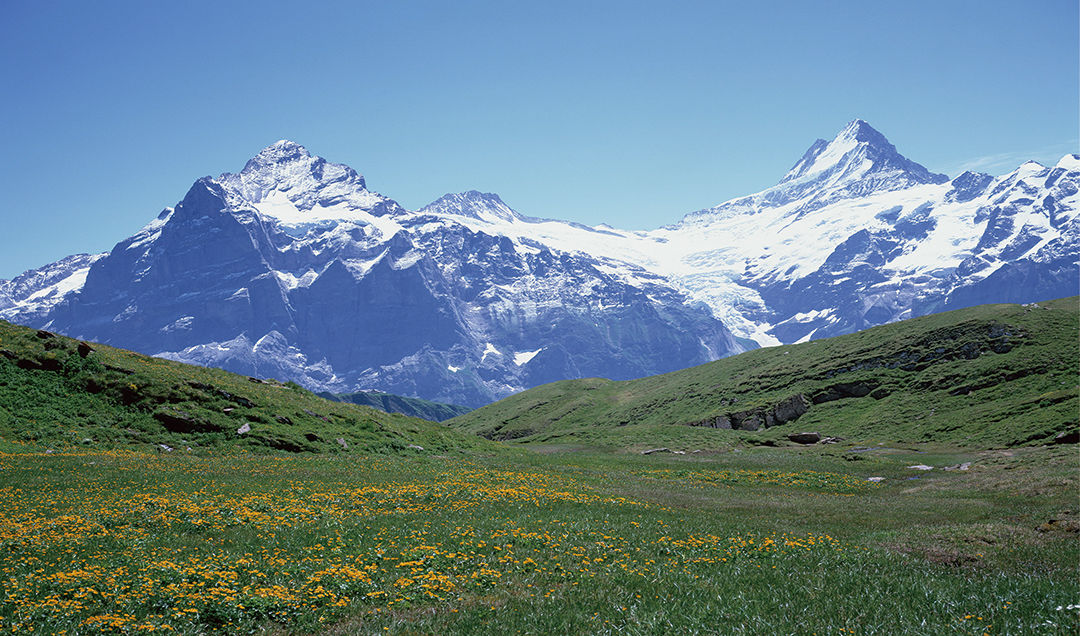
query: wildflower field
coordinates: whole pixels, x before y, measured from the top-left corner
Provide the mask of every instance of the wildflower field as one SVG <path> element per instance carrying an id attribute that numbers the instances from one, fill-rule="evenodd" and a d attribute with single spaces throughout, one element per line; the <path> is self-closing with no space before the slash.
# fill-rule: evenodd
<path id="1" fill-rule="evenodd" d="M 1069 454 L 1037 448 L 1030 457 L 985 458 L 983 474 L 942 474 L 934 481 L 908 481 L 900 454 L 853 462 L 824 455 L 764 450 L 693 458 L 648 458 L 565 453 L 513 456 L 202 456 L 115 451 L 0 454 L 0 632 L 17 634 L 254 633 L 863 633 L 984 634 L 1077 633 L 1077 541 L 1074 532 L 1036 532 L 1035 522 L 1076 497 Z M 882 482 L 866 481 L 870 472 L 888 477 Z M 1022 475 L 1006 486 L 1004 475 Z"/>

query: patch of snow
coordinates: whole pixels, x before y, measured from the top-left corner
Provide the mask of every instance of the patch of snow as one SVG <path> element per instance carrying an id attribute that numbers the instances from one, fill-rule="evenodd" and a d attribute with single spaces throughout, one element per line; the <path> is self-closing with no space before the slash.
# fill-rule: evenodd
<path id="1" fill-rule="evenodd" d="M 543 350 L 543 346 L 541 348 L 534 351 L 518 352 L 514 354 L 514 364 L 520 367 L 527 363 Z"/>
<path id="2" fill-rule="evenodd" d="M 501 356 L 502 354 L 494 347 L 492 343 L 488 342 L 485 347 L 481 360 L 481 364 L 485 361 L 489 354 L 493 354 Z"/>

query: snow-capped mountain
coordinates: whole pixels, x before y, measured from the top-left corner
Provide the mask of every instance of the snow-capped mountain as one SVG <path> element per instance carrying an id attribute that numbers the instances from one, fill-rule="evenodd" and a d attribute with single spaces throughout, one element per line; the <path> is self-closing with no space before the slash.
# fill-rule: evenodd
<path id="1" fill-rule="evenodd" d="M 966 172 L 952 181 L 900 156 L 892 145 L 863 121 L 854 121 L 829 144 L 816 143 L 779 184 L 765 191 L 687 216 L 679 225 L 650 234 L 652 240 L 667 240 L 659 252 L 679 255 L 657 267 L 703 299 L 711 294 L 732 298 L 745 309 L 729 324 L 737 334 L 751 331 L 785 343 L 846 333 L 874 325 L 951 308 L 990 302 L 1027 302 L 1076 294 L 1080 285 L 1077 248 L 1080 159 L 1070 154 L 1051 169 L 1030 161 L 1002 178 Z"/>
<path id="2" fill-rule="evenodd" d="M 295 380 L 311 388 L 342 391 L 370 388 L 476 406 L 533 385 L 566 378 L 596 376 L 628 378 L 673 370 L 737 352 L 743 348 L 703 304 L 695 303 L 661 276 L 632 265 L 555 249 L 541 243 L 482 231 L 490 221 L 528 223 L 494 196 L 471 192 L 446 197 L 417 212 L 408 212 L 392 200 L 368 190 L 362 176 L 346 166 L 329 163 L 291 142 L 281 141 L 263 150 L 239 173 L 198 180 L 180 202 L 105 255 L 83 258 L 62 268 L 74 269 L 62 303 L 53 295 L 32 294 L 20 280 L 33 278 L 30 272 L 6 285 L 4 317 L 156 355 L 256 375 Z M 61 277 L 37 275 L 45 283 Z"/>
<path id="3" fill-rule="evenodd" d="M 735 335 L 765 345 L 794 342 L 851 332 L 874 325 L 951 308 L 991 302 L 1027 302 L 1077 294 L 1080 284 L 1078 209 L 1080 205 L 1080 156 L 1067 155 L 1049 169 L 1032 161 L 1001 177 L 967 172 L 951 180 L 901 156 L 885 137 L 861 120 L 855 120 L 830 141 L 817 140 L 775 187 L 687 215 L 677 224 L 647 232 L 627 232 L 608 228 L 590 232 L 565 224 L 501 223 L 498 232 L 513 236 L 528 236 L 558 248 L 629 262 L 666 277 L 697 300 L 704 301 Z"/>
<path id="4" fill-rule="evenodd" d="M 82 288 L 91 265 L 106 254 L 75 254 L 37 269 L 29 270 L 11 280 L 0 280 L 0 316 L 18 316 L 19 320 L 28 324 L 43 321 L 51 309 L 71 292 L 77 291 Z"/>
<path id="5" fill-rule="evenodd" d="M 182 201 L 105 255 L 76 255 L 0 284 L 0 317 L 171 358 L 299 382 L 312 388 L 339 391 L 374 389 L 475 406 L 542 382 L 578 377 L 630 378 L 682 368 L 762 344 L 786 343 L 833 335 L 933 311 L 987 302 L 1026 302 L 1075 294 L 1080 286 L 1077 219 L 1080 157 L 1070 154 L 1050 169 L 1030 161 L 1001 178 L 967 172 L 951 180 L 908 159 L 867 123 L 856 119 L 831 141 L 817 140 L 775 187 L 688 215 L 675 225 L 641 233 L 524 216 L 493 195 L 473 191 L 448 195 L 414 212 L 368 189 L 363 177 L 347 166 L 328 162 L 290 141 L 275 142 L 248 162 L 240 173 L 197 180 Z"/>

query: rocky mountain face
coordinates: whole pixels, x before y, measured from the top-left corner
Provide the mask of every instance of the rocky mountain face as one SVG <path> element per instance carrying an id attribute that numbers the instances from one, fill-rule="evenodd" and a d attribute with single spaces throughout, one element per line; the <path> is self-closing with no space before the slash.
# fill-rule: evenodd
<path id="1" fill-rule="evenodd" d="M 1052 168 L 1029 162 L 1004 177 L 967 173 L 951 180 L 900 155 L 881 133 L 857 119 L 830 141 L 817 140 L 775 187 L 687 215 L 679 224 L 644 233 L 522 216 L 495 195 L 473 191 L 448 195 L 414 212 L 368 189 L 363 177 L 347 166 L 328 162 L 290 141 L 277 142 L 249 161 L 241 172 L 197 180 L 182 201 L 106 254 L 73 256 L 0 283 L 0 318 L 179 360 L 260 376 L 294 380 L 312 389 L 339 392 L 373 389 L 474 407 L 550 380 L 593 376 L 627 379 L 683 368 L 757 346 L 819 338 L 944 309 L 991 302 L 1027 302 L 1075 294 L 1080 284 L 1077 217 L 1080 157 L 1068 155 Z"/>
<path id="2" fill-rule="evenodd" d="M 313 389 L 343 392 L 369 388 L 475 407 L 536 384 L 572 377 L 601 376 L 627 379 L 682 368 L 743 350 L 719 320 L 662 277 L 636 267 L 472 229 L 458 221 L 488 218 L 517 221 L 521 219 L 495 196 L 473 192 L 450 195 L 417 212 L 408 212 L 394 201 L 366 189 L 365 180 L 352 169 L 314 157 L 297 144 L 282 141 L 264 150 L 239 173 L 197 180 L 181 202 L 105 255 L 75 257 L 4 284 L 5 318 L 152 354 L 252 375 L 294 380 Z M 69 293 L 32 291 L 75 276 L 82 284 L 66 284 Z"/>
<path id="3" fill-rule="evenodd" d="M 762 193 L 690 215 L 678 227 L 662 230 L 658 235 L 682 245 L 682 270 L 669 272 L 693 285 L 715 284 L 748 305 L 741 313 L 742 327 L 784 343 L 843 334 L 880 324 L 943 310 L 996 302 L 1031 302 L 1076 294 L 1080 286 L 1078 209 L 1080 180 L 1080 156 L 1068 155 L 1052 168 L 1029 162 L 1001 178 L 967 172 L 953 179 L 933 174 L 902 156 L 864 122 L 856 121 L 818 152 L 813 148 L 777 186 Z M 709 242 L 736 231 L 753 239 L 718 259 Z M 817 184 L 805 191 L 806 180 Z"/>
<path id="4" fill-rule="evenodd" d="M 593 255 L 618 258 L 665 276 L 696 299 L 706 302 L 735 335 L 765 345 L 795 342 L 847 333 L 875 325 L 943 310 L 994 302 L 1031 302 L 1076 294 L 1080 286 L 1078 210 L 1080 206 L 1080 155 L 1067 155 L 1050 168 L 1031 161 L 1000 177 L 967 172 L 951 180 L 900 155 L 892 144 L 865 122 L 856 119 L 831 141 L 817 140 L 775 187 L 687 215 L 680 223 L 648 232 L 609 231 L 588 241 L 564 231 L 543 237 L 547 244 L 588 250 Z"/>

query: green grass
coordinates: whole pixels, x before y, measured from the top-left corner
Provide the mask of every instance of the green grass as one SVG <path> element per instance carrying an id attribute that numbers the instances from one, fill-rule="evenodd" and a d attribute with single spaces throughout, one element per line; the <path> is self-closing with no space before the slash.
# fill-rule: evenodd
<path id="1" fill-rule="evenodd" d="M 635 381 L 577 380 L 540 387 L 458 418 L 449 427 L 352 404 L 326 401 L 300 387 L 161 360 L 97 345 L 84 357 L 75 341 L 0 323 L 0 632 L 63 634 L 209 633 L 838 634 L 1076 634 L 1080 628 L 1080 515 L 1076 445 L 1043 445 L 1077 423 L 1077 299 L 1035 307 L 991 306 L 932 316 L 825 341 L 758 351 L 676 373 Z M 860 381 L 877 393 L 817 402 L 796 422 L 753 432 L 688 426 L 705 418 L 771 408 L 795 395 L 819 396 Z M 786 445 L 783 435 L 799 429 L 846 437 L 837 445 Z M 646 446 L 666 446 L 686 454 L 636 454 Z"/>
<path id="2" fill-rule="evenodd" d="M 255 380 L 223 371 L 150 357 L 97 344 L 85 358 L 79 354 L 79 342 L 59 336 L 39 336 L 36 330 L 0 322 L 0 450 L 25 446 L 61 449 L 73 447 L 162 449 L 161 444 L 181 452 L 227 451 L 232 452 L 419 453 L 409 445 L 420 446 L 425 452 L 474 451 L 495 447 L 485 440 L 451 431 L 430 421 L 383 412 L 369 407 L 325 400 L 295 384 Z M 242 434 L 237 432 L 246 425 L 250 430 Z"/>
<path id="3" fill-rule="evenodd" d="M 582 453 L 479 458 L 314 456 L 214 457 L 106 452 L 0 455 L 0 632 L 86 634 L 171 630 L 181 633 L 478 633 L 659 634 L 663 633 L 1068 634 L 1080 629 L 1080 614 L 1062 608 L 1080 601 L 1077 535 L 1062 528 L 1041 533 L 1037 528 L 1051 518 L 1077 523 L 1075 454 L 1060 447 L 1021 449 L 1011 455 L 938 449 L 928 453 L 881 448 L 856 463 L 822 449 L 764 448 L 706 456 L 654 457 Z M 932 463 L 975 460 L 971 471 L 915 473 L 904 466 L 930 458 Z M 881 485 L 865 481 L 867 476 L 886 476 Z"/>
<path id="4" fill-rule="evenodd" d="M 746 443 L 778 442 L 788 433 L 807 430 L 854 440 L 908 443 L 937 442 L 984 447 L 1007 447 L 1046 443 L 1057 433 L 1077 428 L 1080 403 L 1080 353 L 1078 349 L 1078 299 L 1074 297 L 1027 307 L 1015 305 L 989 305 L 922 317 L 844 336 L 801 344 L 757 350 L 689 369 L 622 383 L 601 379 L 570 380 L 537 387 L 448 421 L 453 428 L 494 439 L 534 445 L 580 445 L 603 448 L 639 450 L 658 445 L 684 450 L 723 449 Z M 820 399 L 839 385 L 862 385 L 873 392 L 861 397 L 844 397 L 815 403 L 796 421 L 754 432 L 686 426 L 733 413 L 767 411 L 794 395 Z"/>

